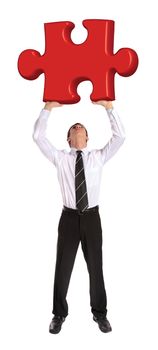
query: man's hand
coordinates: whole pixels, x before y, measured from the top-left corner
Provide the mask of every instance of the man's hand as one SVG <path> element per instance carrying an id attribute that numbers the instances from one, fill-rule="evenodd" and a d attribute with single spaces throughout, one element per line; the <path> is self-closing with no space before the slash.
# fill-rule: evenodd
<path id="1" fill-rule="evenodd" d="M 46 103 L 44 107 L 44 109 L 51 111 L 53 109 L 51 108 L 58 107 L 64 106 L 58 102 L 54 101 L 50 101 L 46 102 Z"/>
<path id="2" fill-rule="evenodd" d="M 113 107 L 112 101 L 100 100 L 96 102 L 93 102 L 93 104 L 96 104 L 104 106 L 106 109 L 112 109 Z"/>

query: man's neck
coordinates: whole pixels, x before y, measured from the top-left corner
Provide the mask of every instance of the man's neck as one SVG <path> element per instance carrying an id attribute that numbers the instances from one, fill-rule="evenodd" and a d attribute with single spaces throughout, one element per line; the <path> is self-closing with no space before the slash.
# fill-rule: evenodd
<path id="1" fill-rule="evenodd" d="M 71 146 L 72 148 L 76 148 L 77 150 L 81 150 L 87 147 L 87 144 L 78 142 L 77 142 L 72 145 Z"/>

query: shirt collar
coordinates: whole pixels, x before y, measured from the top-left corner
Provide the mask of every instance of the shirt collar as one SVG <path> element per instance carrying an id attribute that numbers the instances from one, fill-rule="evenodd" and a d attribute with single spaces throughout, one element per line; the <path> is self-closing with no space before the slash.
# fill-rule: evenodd
<path id="1" fill-rule="evenodd" d="M 88 148 L 89 147 L 86 147 L 80 150 L 82 151 L 84 155 L 87 155 L 89 151 Z M 76 155 L 76 151 L 79 150 L 73 147 L 71 147 L 71 149 L 70 153 L 74 155 Z"/>

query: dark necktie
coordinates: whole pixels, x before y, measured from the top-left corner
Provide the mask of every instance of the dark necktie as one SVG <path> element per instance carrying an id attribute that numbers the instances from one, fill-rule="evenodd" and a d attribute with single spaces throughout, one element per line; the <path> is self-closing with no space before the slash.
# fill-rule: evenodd
<path id="1" fill-rule="evenodd" d="M 82 151 L 78 150 L 80 151 L 76 151 L 77 155 L 76 161 L 75 172 L 75 182 L 76 200 L 76 208 L 82 211 L 86 210 L 88 206 L 88 199 L 86 183 L 84 169 L 83 161 L 82 156 Z"/>

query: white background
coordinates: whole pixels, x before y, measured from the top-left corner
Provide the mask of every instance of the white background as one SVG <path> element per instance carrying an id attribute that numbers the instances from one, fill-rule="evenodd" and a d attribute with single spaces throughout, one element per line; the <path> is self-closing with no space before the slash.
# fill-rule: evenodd
<path id="1" fill-rule="evenodd" d="M 27 2 L 13 1 L 6 1 L 1 10 L 1 113 L 0 136 L 1 166 L 0 196 L 1 206 L 0 253 L 0 333 L 1 349 L 52 349 L 52 345 L 58 349 L 80 349 L 87 346 L 92 349 L 100 348 L 129 350 L 138 349 L 157 349 L 157 320 L 158 308 L 157 297 L 158 293 L 157 282 L 157 235 L 158 231 L 157 218 L 158 178 L 157 163 L 157 78 L 157 23 L 156 1 L 145 2 L 131 1 L 85 1 L 81 4 L 74 1 L 49 1 L 39 2 L 27 0 Z M 88 273 L 81 249 L 79 248 L 68 292 L 69 314 L 59 335 L 50 335 L 48 329 L 51 318 L 54 273 L 56 253 L 57 227 L 62 205 L 62 201 L 55 168 L 40 152 L 32 140 L 32 132 L 34 123 L 44 105 L 42 101 L 44 80 L 43 75 L 33 82 L 22 79 L 17 70 L 17 59 L 23 49 L 32 48 L 44 53 L 44 22 L 70 20 L 77 25 L 72 34 L 72 39 L 78 44 L 86 39 L 86 31 L 81 24 L 83 19 L 113 19 L 115 23 L 115 52 L 122 47 L 130 47 L 136 50 L 139 56 L 139 68 L 133 76 L 126 78 L 116 75 L 115 81 L 116 99 L 114 104 L 126 129 L 126 141 L 116 156 L 106 164 L 103 174 L 100 197 L 100 212 L 102 219 L 103 234 L 104 276 L 108 299 L 108 316 L 114 332 L 107 334 L 101 333 L 92 318 L 89 302 L 89 284 Z M 84 122 L 89 132 L 89 148 L 102 147 L 108 139 L 110 130 L 107 117 L 103 107 L 92 105 L 89 98 L 92 88 L 91 82 L 84 82 L 77 88 L 82 100 L 79 104 L 66 106 L 52 112 L 48 130 L 49 137 L 57 148 L 67 148 L 66 133 L 70 125 L 76 121 Z"/>

